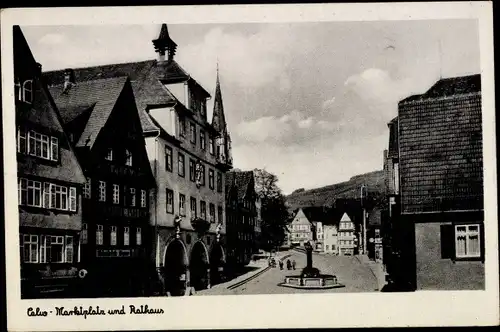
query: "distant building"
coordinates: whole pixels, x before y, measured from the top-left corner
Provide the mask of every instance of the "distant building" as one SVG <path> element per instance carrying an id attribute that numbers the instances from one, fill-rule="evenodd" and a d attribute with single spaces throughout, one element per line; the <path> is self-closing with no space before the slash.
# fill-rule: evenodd
<path id="1" fill-rule="evenodd" d="M 381 230 L 381 216 L 382 212 L 379 208 L 375 208 L 368 213 L 367 224 L 367 254 L 369 258 L 377 262 L 382 262 L 383 256 L 383 244 Z"/>
<path id="2" fill-rule="evenodd" d="M 345 212 L 339 222 L 338 235 L 338 251 L 339 255 L 344 256 L 349 255 L 351 256 L 355 254 L 355 249 L 357 244 L 355 240 L 356 237 L 355 232 L 355 226 L 353 222 L 346 212 Z"/>
<path id="3" fill-rule="evenodd" d="M 326 224 L 324 225 L 323 226 L 323 252 L 330 254 L 334 254 L 337 255 L 338 253 L 338 229 L 336 224 Z"/>
<path id="4" fill-rule="evenodd" d="M 395 185 L 389 193 L 390 207 L 387 219 L 392 233 L 390 245 L 391 252 L 386 261 L 391 279 L 409 290 L 428 289 L 452 290 L 467 289 L 484 289 L 484 231 L 481 93 L 480 75 L 441 79 L 424 94 L 409 97 L 399 103 L 398 117 L 389 124 L 391 131 L 387 165 L 388 182 Z M 398 151 L 391 152 L 391 147 L 398 146 Z"/>
<path id="5" fill-rule="evenodd" d="M 305 214 L 303 209 L 298 209 L 292 221 L 289 226 L 290 231 L 291 243 L 293 245 L 298 245 L 303 246 L 305 243 L 313 240 L 313 229 L 312 231 L 313 226 Z"/>
<path id="6" fill-rule="evenodd" d="M 257 207 L 256 205 L 257 195 L 255 191 L 255 183 L 254 176 L 252 171 L 231 171 L 226 174 L 226 209 L 227 223 L 226 228 L 227 240 L 226 244 L 227 248 L 227 263 L 232 267 L 240 265 L 246 265 L 250 262 L 252 255 L 255 251 L 256 239 L 255 225 L 257 220 Z"/>
<path id="7" fill-rule="evenodd" d="M 21 298 L 35 298 L 46 297 L 68 291 L 78 278 L 79 266 L 81 253 L 80 242 L 82 227 L 82 189 L 85 178 L 79 162 L 63 126 L 61 116 L 41 76 L 41 65 L 37 63 L 19 26 L 13 27 L 14 50 L 15 110 L 17 133 L 17 162 L 19 217 L 21 276 Z"/>

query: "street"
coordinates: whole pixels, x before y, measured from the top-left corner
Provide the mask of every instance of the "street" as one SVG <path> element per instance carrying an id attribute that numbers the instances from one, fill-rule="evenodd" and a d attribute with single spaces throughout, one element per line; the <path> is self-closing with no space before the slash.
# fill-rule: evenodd
<path id="1" fill-rule="evenodd" d="M 305 253 L 294 251 L 289 251 L 292 255 L 288 259 L 296 261 L 297 266 L 295 271 L 281 270 L 278 267 L 270 269 L 257 277 L 242 285 L 233 289 L 226 289 L 232 282 L 227 283 L 214 288 L 198 292 L 197 295 L 229 295 L 274 294 L 309 293 L 340 292 L 343 293 L 349 292 L 369 292 L 378 291 L 377 280 L 368 266 L 362 263 L 354 256 L 337 256 L 322 254 L 313 254 L 313 266 L 319 269 L 323 274 L 332 274 L 336 275 L 340 283 L 346 287 L 322 290 L 315 290 L 295 289 L 278 286 L 284 279 L 286 275 L 300 274 L 300 272 L 306 265 L 306 257 Z"/>

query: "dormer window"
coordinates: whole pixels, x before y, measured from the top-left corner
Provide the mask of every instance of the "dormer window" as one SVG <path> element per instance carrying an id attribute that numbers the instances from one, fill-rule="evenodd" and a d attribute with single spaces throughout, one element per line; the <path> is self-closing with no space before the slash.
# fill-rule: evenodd
<path id="1" fill-rule="evenodd" d="M 105 158 L 106 160 L 111 161 L 113 160 L 113 150 L 110 148 L 108 148 L 106 157 Z"/>
<path id="2" fill-rule="evenodd" d="M 132 154 L 127 148 L 125 151 L 125 165 L 128 166 L 132 166 Z"/>
<path id="3" fill-rule="evenodd" d="M 33 99 L 33 82 L 32 80 L 28 80 L 23 83 L 23 88 L 22 95 L 23 101 L 28 103 L 32 103 Z"/>

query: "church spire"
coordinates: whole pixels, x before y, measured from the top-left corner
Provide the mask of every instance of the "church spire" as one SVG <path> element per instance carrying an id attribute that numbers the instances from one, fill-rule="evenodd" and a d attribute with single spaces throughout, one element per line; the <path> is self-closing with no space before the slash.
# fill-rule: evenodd
<path id="1" fill-rule="evenodd" d="M 220 86 L 219 69 L 219 65 L 217 61 L 216 85 L 213 114 L 212 120 L 212 124 L 215 129 L 222 135 L 226 133 L 227 131 L 225 118 L 223 104 L 222 95 Z"/>
<path id="2" fill-rule="evenodd" d="M 159 55 L 159 61 L 164 61 L 166 52 L 168 55 L 168 61 L 171 62 L 176 54 L 177 44 L 170 38 L 168 30 L 167 24 L 163 23 L 161 28 L 160 33 L 158 38 L 152 41 L 156 51 Z"/>

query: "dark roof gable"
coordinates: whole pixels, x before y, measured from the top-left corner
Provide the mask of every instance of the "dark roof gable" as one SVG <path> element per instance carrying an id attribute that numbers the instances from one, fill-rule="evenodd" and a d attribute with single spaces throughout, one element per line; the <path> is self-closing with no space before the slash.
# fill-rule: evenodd
<path id="1" fill-rule="evenodd" d="M 406 98 L 399 103 L 402 103 L 423 100 L 456 95 L 472 93 L 481 91 L 481 78 L 480 74 L 471 75 L 458 77 L 447 78 L 441 79 L 434 84 L 428 91 L 423 94 L 419 95 L 414 95 Z"/>

